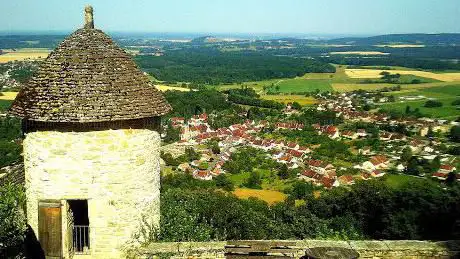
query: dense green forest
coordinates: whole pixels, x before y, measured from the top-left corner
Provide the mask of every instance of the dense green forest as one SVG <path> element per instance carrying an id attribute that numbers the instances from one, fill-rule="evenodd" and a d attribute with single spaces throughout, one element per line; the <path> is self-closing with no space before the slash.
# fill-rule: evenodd
<path id="1" fill-rule="evenodd" d="M 424 59 L 404 57 L 381 57 L 365 58 L 354 56 L 349 56 L 345 57 L 336 55 L 336 56 L 324 57 L 320 59 L 325 62 L 329 62 L 337 64 L 345 65 L 366 66 L 401 66 L 411 68 L 433 70 L 460 70 L 460 64 L 451 62 L 438 60 L 434 59 Z"/>
<path id="2" fill-rule="evenodd" d="M 164 95 L 170 105 L 172 106 L 173 110 L 169 115 L 173 117 L 178 116 L 189 118 L 194 115 L 199 114 L 205 112 L 209 113 L 215 111 L 221 111 L 227 109 L 231 107 L 231 103 L 227 101 L 225 95 L 215 90 L 203 90 L 201 91 L 192 91 L 188 92 L 172 91 L 166 91 Z"/>
<path id="3" fill-rule="evenodd" d="M 276 78 L 291 78 L 303 75 L 310 72 L 335 72 L 335 68 L 331 65 L 326 63 L 304 58 L 298 58 L 279 56 L 275 56 L 270 54 L 250 51 L 224 52 L 211 48 L 195 48 L 191 49 L 166 52 L 164 56 L 139 56 L 135 57 L 137 64 L 145 71 L 151 74 L 156 78 L 163 81 L 174 82 L 188 82 L 208 84 L 236 83 L 247 81 L 255 81 Z"/>
<path id="4" fill-rule="evenodd" d="M 437 240 L 456 239 L 460 238 L 460 188 L 456 187 L 445 189 L 426 181 L 414 181 L 395 189 L 386 185 L 385 180 L 360 181 L 349 189 L 339 187 L 327 192 L 322 192 L 320 198 L 314 198 L 311 186 L 307 183 L 300 183 L 294 186 L 287 201 L 270 206 L 262 201 L 254 199 L 241 200 L 229 193 L 218 191 L 215 181 L 203 182 L 186 175 L 169 176 L 162 179 L 162 201 L 160 239 L 166 241 L 186 241 L 268 239 L 294 239 L 317 238 L 350 239 L 420 239 Z M 295 206 L 294 199 L 302 199 L 306 201 L 304 206 Z"/>

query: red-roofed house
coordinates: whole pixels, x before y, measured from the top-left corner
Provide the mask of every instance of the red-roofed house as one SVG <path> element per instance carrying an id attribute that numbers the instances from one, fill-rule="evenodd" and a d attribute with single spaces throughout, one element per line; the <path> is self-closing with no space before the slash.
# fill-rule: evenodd
<path id="1" fill-rule="evenodd" d="M 355 183 L 354 179 L 352 175 L 343 175 L 339 177 L 338 176 L 338 180 L 340 184 L 341 185 L 351 185 Z"/>
<path id="2" fill-rule="evenodd" d="M 385 172 L 378 170 L 374 170 L 373 172 L 372 170 L 371 176 L 376 178 L 381 177 L 385 175 Z"/>
<path id="3" fill-rule="evenodd" d="M 378 169 L 384 169 L 388 168 L 389 163 L 389 159 L 386 157 L 382 155 L 376 155 L 378 156 L 373 156 L 370 160 L 363 163 L 362 167 L 363 169 L 368 171 L 371 172 Z"/>
<path id="4" fill-rule="evenodd" d="M 448 173 L 443 172 L 439 172 L 439 171 L 435 173 L 433 173 L 432 177 L 435 178 L 436 178 L 443 181 L 447 179 L 448 175 Z"/>
<path id="5" fill-rule="evenodd" d="M 329 164 L 320 160 L 308 160 L 306 164 L 313 170 L 321 174 L 325 174 L 327 171 L 335 169 L 333 168 L 335 167 L 331 164 Z"/>
<path id="6" fill-rule="evenodd" d="M 306 169 L 308 170 L 304 170 L 299 177 L 299 178 L 310 182 L 311 181 L 315 181 L 314 177 L 316 177 L 314 176 L 318 174 L 314 171 L 310 169 Z"/>
<path id="7" fill-rule="evenodd" d="M 457 168 L 451 165 L 444 164 L 440 166 L 439 172 L 445 173 L 449 173 L 455 171 L 456 169 Z"/>
<path id="8" fill-rule="evenodd" d="M 329 189 L 333 187 L 337 187 L 341 184 L 336 180 L 338 179 L 327 178 L 329 177 L 323 177 L 320 182 L 322 186 L 323 185 L 326 189 Z"/>
<path id="9" fill-rule="evenodd" d="M 348 131 L 343 131 L 341 134 L 342 137 L 344 138 L 351 139 L 353 140 L 358 138 L 358 134 L 356 132 Z"/>
<path id="10" fill-rule="evenodd" d="M 323 133 L 327 135 L 332 139 L 338 138 L 340 135 L 338 130 L 337 127 L 336 127 L 332 125 L 328 125 L 328 126 L 323 127 L 322 132 Z"/>
<path id="11" fill-rule="evenodd" d="M 360 176 L 361 178 L 361 179 L 365 180 L 369 180 L 371 178 L 371 174 L 367 172 L 361 172 Z"/>
<path id="12" fill-rule="evenodd" d="M 193 173 L 193 177 L 197 179 L 204 180 L 212 180 L 212 176 L 209 171 L 203 170 L 195 170 Z"/>

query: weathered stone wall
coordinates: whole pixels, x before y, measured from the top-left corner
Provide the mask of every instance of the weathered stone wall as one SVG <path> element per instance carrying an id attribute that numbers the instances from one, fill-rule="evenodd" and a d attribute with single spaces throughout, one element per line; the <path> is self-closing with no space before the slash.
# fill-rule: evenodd
<path id="1" fill-rule="evenodd" d="M 159 170 L 159 156 L 160 138 L 158 132 L 142 129 L 127 130 L 111 130 L 88 132 L 60 132 L 48 131 L 27 133 L 24 143 L 24 152 L 28 222 L 38 236 L 38 204 L 40 200 L 61 200 L 64 205 L 66 200 L 77 199 L 87 199 L 90 228 L 90 258 L 116 258 L 121 256 L 121 250 L 127 243 L 132 241 L 134 236 L 138 232 L 141 222 L 141 218 L 147 219 L 150 225 L 158 226 L 159 222 L 160 177 Z M 63 231 L 66 231 L 65 205 L 63 208 Z"/>
<path id="2" fill-rule="evenodd" d="M 298 241 L 292 241 L 292 247 L 295 252 L 292 258 L 301 258 L 309 248 L 318 247 L 343 247 L 353 249 L 358 252 L 361 258 L 371 258 L 376 259 L 383 258 L 400 259 L 411 259 L 415 258 L 420 259 L 424 258 L 428 259 L 435 258 L 459 258 L 460 254 L 460 241 L 447 241 L 439 242 L 402 240 L 396 241 L 338 241 L 316 240 L 300 240 Z M 225 248 L 226 242 L 179 242 L 175 243 L 154 243 L 147 247 L 131 251 L 129 255 L 132 258 L 207 258 L 225 258 Z"/>

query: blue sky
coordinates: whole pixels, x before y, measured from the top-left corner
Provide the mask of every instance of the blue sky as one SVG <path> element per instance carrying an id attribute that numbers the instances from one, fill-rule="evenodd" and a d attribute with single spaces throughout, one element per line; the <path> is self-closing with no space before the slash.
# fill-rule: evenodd
<path id="1" fill-rule="evenodd" d="M 210 32 L 233 33 L 301 33 L 324 34 L 356 34 L 423 33 L 460 32 L 460 0 L 263 0 L 106 0 L 42 0 L 0 0 L 2 12 L 0 19 L 0 31 L 8 32 L 21 31 L 72 31 L 83 25 L 83 9 L 86 4 L 92 4 L 95 10 L 95 27 L 108 31 L 169 32 L 196 32 L 203 33 Z"/>

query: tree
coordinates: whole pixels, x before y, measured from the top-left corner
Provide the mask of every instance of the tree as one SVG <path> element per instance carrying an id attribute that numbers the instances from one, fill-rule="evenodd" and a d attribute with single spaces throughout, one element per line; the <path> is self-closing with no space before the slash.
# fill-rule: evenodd
<path id="1" fill-rule="evenodd" d="M 189 147 L 185 149 L 185 155 L 187 156 L 187 160 L 190 161 L 196 160 L 200 159 L 200 154 L 193 149 L 194 148 Z"/>
<path id="2" fill-rule="evenodd" d="M 455 183 L 456 179 L 456 173 L 452 172 L 450 172 L 447 177 L 446 180 L 446 184 L 450 186 L 451 186 Z"/>
<path id="3" fill-rule="evenodd" d="M 433 126 L 429 126 L 428 131 L 426 136 L 429 138 L 433 138 L 435 135 L 435 134 L 432 127 Z"/>
<path id="4" fill-rule="evenodd" d="M 454 155 L 458 155 L 456 156 L 460 155 L 460 146 L 455 146 L 453 147 L 452 147 L 448 150 L 449 154 Z"/>
<path id="5" fill-rule="evenodd" d="M 207 143 L 208 146 L 214 154 L 220 154 L 220 149 L 218 145 L 218 141 L 212 140 Z"/>
<path id="6" fill-rule="evenodd" d="M 249 188 L 256 189 L 261 189 L 261 187 L 262 181 L 259 173 L 255 171 L 252 171 L 250 174 L 250 176 L 246 181 L 244 184 L 244 186 Z"/>
<path id="7" fill-rule="evenodd" d="M 420 166 L 420 163 L 416 156 L 412 156 L 409 160 L 406 169 L 406 173 L 412 175 L 419 175 L 423 174 L 423 167 Z"/>
<path id="8" fill-rule="evenodd" d="M 293 102 L 291 105 L 292 108 L 297 110 L 301 110 L 302 106 L 297 102 Z"/>
<path id="9" fill-rule="evenodd" d="M 402 152 L 400 160 L 403 162 L 408 162 L 411 158 L 413 154 L 412 155 L 412 151 L 410 147 L 405 147 Z"/>
<path id="10" fill-rule="evenodd" d="M 433 173 L 439 170 L 439 169 L 441 165 L 440 157 L 438 156 L 436 156 L 430 164 L 429 168 L 430 168 L 431 173 Z"/>
<path id="11" fill-rule="evenodd" d="M 450 131 L 450 135 L 449 136 L 452 141 L 456 142 L 460 142 L 460 126 L 453 126 Z"/>
<path id="12" fill-rule="evenodd" d="M 278 175 L 280 179 L 288 179 L 289 177 L 289 173 L 288 168 L 286 164 L 282 164 L 278 172 Z"/>
<path id="13" fill-rule="evenodd" d="M 430 108 L 441 107 L 443 106 L 443 103 L 439 101 L 433 100 L 428 100 L 424 105 L 424 107 Z"/>
<path id="14" fill-rule="evenodd" d="M 7 182 L 5 185 L 0 186 L 0 249 L 17 246 L 21 244 L 25 237 L 24 235 L 26 230 L 26 223 L 24 211 L 25 201 L 25 193 L 22 186 Z"/>
<path id="15" fill-rule="evenodd" d="M 224 174 L 221 174 L 214 178 L 216 183 L 216 186 L 221 188 L 226 191 L 233 191 L 234 189 L 234 185 L 232 181 Z"/>
<path id="16" fill-rule="evenodd" d="M 290 192 L 291 196 L 295 199 L 304 199 L 307 197 L 311 196 L 313 193 L 314 188 L 312 184 L 310 183 L 299 181 L 297 181 L 293 184 L 292 189 Z"/>
<path id="17" fill-rule="evenodd" d="M 166 135 L 164 139 L 164 142 L 167 143 L 171 143 L 176 142 L 180 140 L 180 133 L 179 129 L 175 128 L 170 124 L 167 127 L 166 131 Z"/>
<path id="18" fill-rule="evenodd" d="M 408 105 L 407 104 L 405 111 L 406 114 L 410 114 L 411 112 L 411 107 Z"/>
<path id="19" fill-rule="evenodd" d="M 179 161 L 172 156 L 172 154 L 168 153 L 163 153 L 165 152 L 161 151 L 160 156 L 163 160 L 167 166 L 177 166 L 181 163 Z"/>

